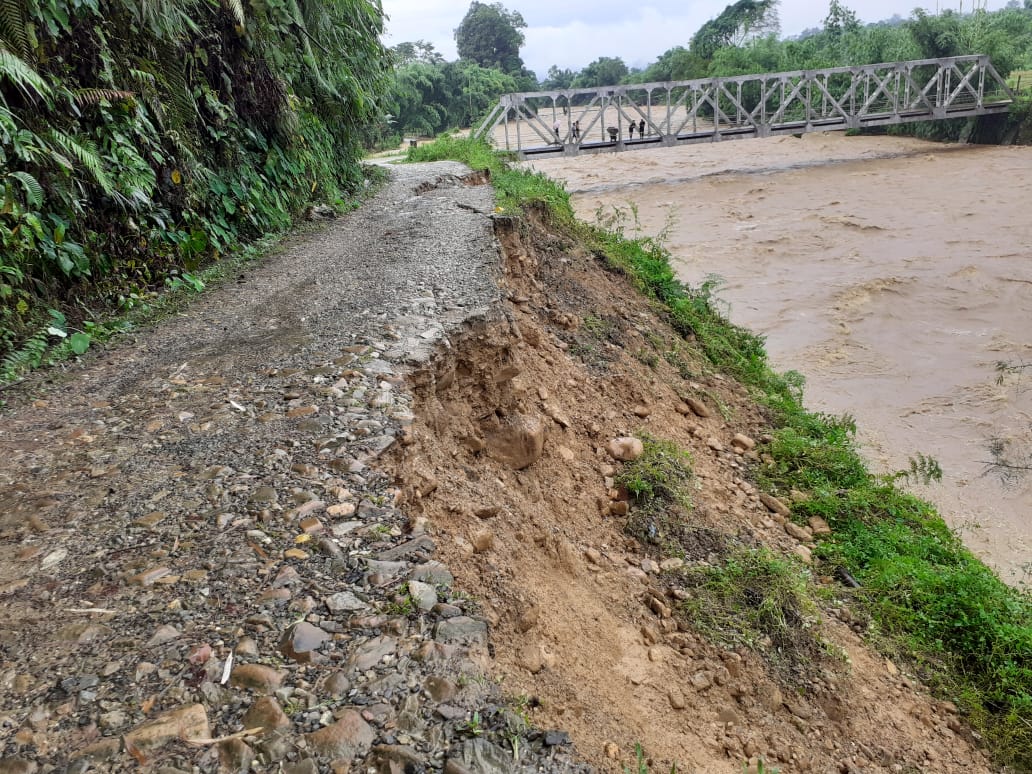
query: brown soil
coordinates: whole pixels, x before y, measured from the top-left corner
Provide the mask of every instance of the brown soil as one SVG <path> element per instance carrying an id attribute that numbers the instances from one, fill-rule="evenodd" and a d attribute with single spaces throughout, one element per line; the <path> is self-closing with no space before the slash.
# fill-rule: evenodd
<path id="1" fill-rule="evenodd" d="M 766 432 L 764 418 L 743 387 L 713 371 L 689 343 L 679 339 L 656 308 L 539 214 L 526 222 L 499 218 L 495 225 L 503 253 L 503 285 L 509 296 L 499 314 L 478 324 L 415 377 L 417 424 L 392 462 L 410 515 L 427 517 L 441 555 L 491 623 L 498 678 L 509 695 L 524 698 L 535 725 L 567 729 L 581 753 L 603 771 L 635 770 L 635 745 L 640 743 L 656 772 L 737 772 L 759 756 L 783 772 L 978 772 L 990 768 L 951 704 L 933 699 L 919 684 L 865 646 L 843 590 L 829 578 L 814 579 L 828 590 L 818 626 L 833 653 L 792 679 L 773 667 L 773 647 L 728 649 L 703 638 L 676 614 L 675 577 L 648 565 L 671 557 L 628 536 L 620 493 L 611 487 L 617 464 L 605 450 L 611 438 L 644 432 L 690 449 L 697 486 L 689 527 L 700 540 L 682 548 L 688 560 L 705 562 L 727 539 L 805 554 L 749 483 L 754 454 L 732 451 L 736 433 L 758 440 Z M 696 416 L 683 402 L 691 397 L 708 405 L 710 417 Z M 684 361 L 675 370 L 662 353 L 680 347 Z M 546 426 L 540 457 L 535 459 L 540 426 Z"/>

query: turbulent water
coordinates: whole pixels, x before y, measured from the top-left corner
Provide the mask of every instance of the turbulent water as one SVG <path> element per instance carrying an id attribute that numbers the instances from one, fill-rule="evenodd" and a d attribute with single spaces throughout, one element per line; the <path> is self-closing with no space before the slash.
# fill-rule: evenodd
<path id="1" fill-rule="evenodd" d="M 590 220 L 619 210 L 627 233 L 664 234 L 681 277 L 694 285 L 715 274 L 726 282 L 719 294 L 732 320 L 765 335 L 774 367 L 804 373 L 808 408 L 856 417 L 866 456 L 879 471 L 900 470 L 918 452 L 935 457 L 945 473 L 941 483 L 920 488 L 973 550 L 1013 583 L 1029 580 L 1032 565 L 1032 474 L 989 465 L 1000 459 L 1020 466 L 1032 460 L 1032 148 L 941 145 L 899 138 L 813 134 L 536 162 L 535 168 L 566 182 L 580 216 Z M 1001 362 L 1018 367 L 1001 375 L 996 366 Z"/>

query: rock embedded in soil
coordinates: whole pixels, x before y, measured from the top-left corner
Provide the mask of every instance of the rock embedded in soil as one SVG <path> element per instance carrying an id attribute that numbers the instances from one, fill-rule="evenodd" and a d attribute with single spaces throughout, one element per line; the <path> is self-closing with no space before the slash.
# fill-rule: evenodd
<path id="1" fill-rule="evenodd" d="M 522 470 L 534 464 L 543 454 L 545 439 L 545 425 L 538 416 L 525 414 L 513 414 L 497 424 L 497 426 L 485 431 L 486 452 L 502 464 L 514 470 Z"/>
<path id="2" fill-rule="evenodd" d="M 192 704 L 168 711 L 128 732 L 125 736 L 126 744 L 145 751 L 157 749 L 174 740 L 210 739 L 210 727 L 206 711 L 201 704 Z"/>
<path id="3" fill-rule="evenodd" d="M 712 414 L 709 408 L 700 400 L 693 397 L 689 397 L 684 401 L 695 415 L 701 418 L 709 418 Z"/>
<path id="4" fill-rule="evenodd" d="M 759 495 L 760 501 L 772 512 L 787 517 L 791 512 L 787 505 L 779 499 L 762 491 Z"/>
<path id="5" fill-rule="evenodd" d="M 607 447 L 608 453 L 615 459 L 622 461 L 634 461 L 644 453 L 644 446 L 640 439 L 627 436 L 614 438 L 608 442 Z"/>
<path id="6" fill-rule="evenodd" d="M 260 692 L 271 693 L 280 687 L 286 673 L 268 666 L 257 664 L 245 664 L 234 667 L 230 679 L 230 684 L 236 687 L 248 688 Z"/>
<path id="7" fill-rule="evenodd" d="M 375 732 L 357 711 L 349 709 L 343 711 L 338 719 L 333 724 L 307 735 L 306 739 L 309 747 L 319 757 L 350 759 L 364 755 L 368 752 L 376 738 Z"/>

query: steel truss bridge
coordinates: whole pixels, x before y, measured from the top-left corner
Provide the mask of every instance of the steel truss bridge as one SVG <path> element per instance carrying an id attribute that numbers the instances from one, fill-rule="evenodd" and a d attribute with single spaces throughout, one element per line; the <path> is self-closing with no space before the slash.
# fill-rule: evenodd
<path id="1" fill-rule="evenodd" d="M 504 94 L 475 133 L 500 148 L 517 153 L 521 157 L 553 154 L 566 155 L 648 149 L 693 143 L 847 129 L 1006 113 L 1014 96 L 986 55 L 965 56 L 791 72 L 564 90 Z"/>

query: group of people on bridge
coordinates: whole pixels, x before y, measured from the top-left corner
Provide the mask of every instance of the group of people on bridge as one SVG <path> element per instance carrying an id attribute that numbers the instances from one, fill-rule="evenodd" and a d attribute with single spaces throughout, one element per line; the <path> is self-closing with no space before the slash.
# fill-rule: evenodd
<path id="1" fill-rule="evenodd" d="M 628 125 L 628 132 L 629 140 L 634 141 L 635 130 L 637 131 L 640 139 L 645 139 L 646 124 L 646 120 L 642 119 L 636 123 L 632 119 Z M 562 144 L 562 123 L 559 118 L 556 118 L 553 124 L 553 130 L 555 134 L 555 143 Z M 575 142 L 579 142 L 581 139 L 579 120 L 575 120 L 571 126 L 570 138 Z M 618 127 L 610 126 L 605 130 L 612 142 L 617 141 L 620 132 Z"/>

